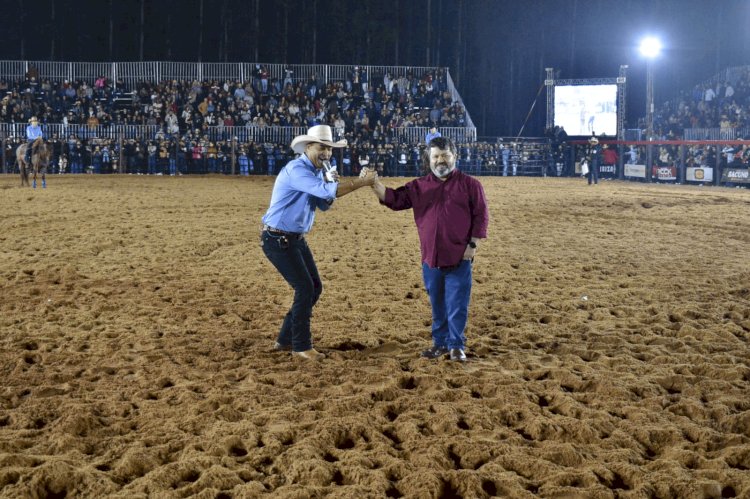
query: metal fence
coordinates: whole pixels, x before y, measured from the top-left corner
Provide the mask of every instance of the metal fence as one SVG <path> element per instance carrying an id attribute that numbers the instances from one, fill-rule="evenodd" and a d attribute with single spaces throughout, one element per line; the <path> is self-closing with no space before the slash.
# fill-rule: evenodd
<path id="1" fill-rule="evenodd" d="M 163 127 L 152 125 L 116 125 L 91 127 L 87 125 L 69 125 L 58 123 L 40 125 L 46 138 L 56 137 L 61 138 L 66 138 L 73 136 L 83 139 L 95 138 L 128 139 L 143 139 L 152 140 Z M 0 138 L 26 137 L 26 123 L 0 123 Z"/>
<path id="2" fill-rule="evenodd" d="M 92 127 L 87 125 L 68 125 L 57 123 L 41 124 L 45 137 L 49 138 L 56 136 L 63 139 L 72 136 L 80 138 L 113 138 L 152 140 L 167 135 L 161 125 L 113 125 Z M 219 125 L 209 127 L 205 132 L 210 140 L 234 140 L 240 143 L 267 143 L 289 145 L 293 138 L 306 132 L 307 127 L 251 126 L 241 126 L 227 127 Z M 395 142 L 416 144 L 422 143 L 430 128 L 424 127 L 409 127 L 392 130 L 390 137 Z M 438 128 L 443 136 L 449 137 L 457 143 L 472 143 L 476 141 L 476 130 L 459 127 Z M 26 123 L 0 123 L 0 138 L 26 137 Z"/>
<path id="3" fill-rule="evenodd" d="M 688 128 L 684 129 L 684 140 L 743 140 L 748 137 L 750 137 L 750 127 L 743 127 L 741 128 Z"/>
<path id="4" fill-rule="evenodd" d="M 41 79 L 93 80 L 100 76 L 104 76 L 116 86 L 118 78 L 131 87 L 140 81 L 185 80 L 218 80 L 247 81 L 253 78 L 259 65 L 267 69 L 270 78 L 282 80 L 286 77 L 286 70 L 291 71 L 292 81 L 304 81 L 312 77 L 322 78 L 324 82 L 335 81 L 345 81 L 355 65 L 291 64 L 293 65 L 248 62 L 234 63 L 171 62 L 159 61 L 131 62 L 62 62 L 40 61 L 0 61 L 0 77 L 8 79 L 23 79 L 31 71 L 36 71 Z M 411 73 L 418 79 L 428 72 L 444 71 L 448 76 L 448 68 L 412 66 L 376 66 L 356 65 L 363 72 L 367 74 L 368 80 L 389 73 L 396 79 Z M 460 100 L 458 93 L 452 94 L 455 100 Z"/>
<path id="5" fill-rule="evenodd" d="M 440 127 L 438 130 L 442 136 L 451 138 L 456 144 L 465 143 L 472 143 L 476 141 L 476 128 L 454 127 Z M 404 127 L 395 129 L 396 136 L 400 141 L 414 144 L 424 142 L 426 134 L 430 131 L 428 127 Z"/>

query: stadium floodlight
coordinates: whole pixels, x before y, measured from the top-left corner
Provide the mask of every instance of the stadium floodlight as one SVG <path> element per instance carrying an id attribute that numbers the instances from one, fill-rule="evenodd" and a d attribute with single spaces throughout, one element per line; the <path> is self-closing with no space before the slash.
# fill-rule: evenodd
<path id="1" fill-rule="evenodd" d="M 651 36 L 645 38 L 641 41 L 640 48 L 640 53 L 648 59 L 652 59 L 656 57 L 661 53 L 662 45 L 659 39 Z"/>
<path id="2" fill-rule="evenodd" d="M 642 39 L 640 46 L 640 53 L 646 58 L 647 88 L 647 103 L 646 126 L 647 124 L 646 137 L 647 140 L 652 140 L 653 136 L 654 93 L 653 88 L 653 60 L 660 54 L 662 47 L 661 42 L 657 37 L 649 36 Z"/>

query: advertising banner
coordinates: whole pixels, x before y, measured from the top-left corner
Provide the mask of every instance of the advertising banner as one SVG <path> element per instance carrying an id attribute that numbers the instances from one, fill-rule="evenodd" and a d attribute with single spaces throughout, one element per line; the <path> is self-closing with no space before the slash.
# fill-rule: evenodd
<path id="1" fill-rule="evenodd" d="M 652 179 L 662 181 L 673 181 L 677 180 L 677 171 L 676 167 L 672 166 L 654 166 L 652 169 Z"/>
<path id="2" fill-rule="evenodd" d="M 616 165 L 600 165 L 599 169 L 600 173 L 600 177 L 613 177 L 616 175 L 616 171 L 617 167 Z"/>
<path id="3" fill-rule="evenodd" d="M 724 168 L 722 174 L 721 181 L 731 183 L 750 183 L 750 169 L 746 168 Z"/>
<path id="4" fill-rule="evenodd" d="M 646 178 L 646 166 L 641 164 L 624 164 L 624 176 L 629 177 Z"/>
<path id="5" fill-rule="evenodd" d="M 686 181 L 693 182 L 706 182 L 708 183 L 713 182 L 713 168 L 709 167 L 687 167 L 686 170 Z"/>

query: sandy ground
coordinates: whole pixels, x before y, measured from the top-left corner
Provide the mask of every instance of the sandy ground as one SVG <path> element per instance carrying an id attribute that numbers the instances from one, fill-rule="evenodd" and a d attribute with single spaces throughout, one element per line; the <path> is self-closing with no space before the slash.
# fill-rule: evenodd
<path id="1" fill-rule="evenodd" d="M 0 497 L 352 497 L 502 497 L 671 498 L 750 497 L 750 190 L 609 182 L 589 188 L 582 179 L 482 178 L 491 207 L 490 237 L 479 248 L 467 338 L 470 358 L 466 365 L 418 359 L 419 351 L 429 346 L 430 307 L 421 280 L 417 239 L 410 212 L 387 211 L 366 189 L 347 196 L 319 216 L 309 239 L 326 287 L 313 317 L 314 340 L 329 358 L 316 365 L 270 349 L 292 293 L 264 257 L 258 243 L 258 222 L 270 198 L 272 178 L 70 176 L 49 178 L 48 189 L 20 189 L 18 177 L 0 175 Z M 400 186 L 405 179 L 387 179 L 387 185 Z"/>

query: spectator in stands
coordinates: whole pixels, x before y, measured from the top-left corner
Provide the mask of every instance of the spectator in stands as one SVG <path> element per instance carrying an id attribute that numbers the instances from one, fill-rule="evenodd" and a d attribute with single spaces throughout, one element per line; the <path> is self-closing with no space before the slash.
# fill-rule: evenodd
<path id="1" fill-rule="evenodd" d="M 501 156 L 502 156 L 503 172 L 503 177 L 508 175 L 510 160 L 510 153 L 511 153 L 509 145 L 505 142 L 502 147 Z M 515 168 L 514 170 L 514 176 L 515 174 Z"/>
<path id="2" fill-rule="evenodd" d="M 239 152 L 238 161 L 239 171 L 241 176 L 249 176 L 249 160 L 246 151 L 245 146 L 241 147 Z"/>
<path id="3" fill-rule="evenodd" d="M 618 160 L 618 155 L 616 150 L 614 147 L 610 147 L 608 144 L 604 144 L 602 148 L 603 152 L 602 153 L 602 161 L 604 165 L 616 165 Z"/>
<path id="4" fill-rule="evenodd" d="M 432 126 L 429 130 L 425 137 L 425 144 L 429 146 L 430 142 L 434 139 L 442 136 L 435 126 Z"/>

